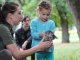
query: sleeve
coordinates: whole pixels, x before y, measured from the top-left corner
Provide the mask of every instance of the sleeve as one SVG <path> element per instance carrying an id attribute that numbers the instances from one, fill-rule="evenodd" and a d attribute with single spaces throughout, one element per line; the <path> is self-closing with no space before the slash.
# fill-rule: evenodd
<path id="1" fill-rule="evenodd" d="M 31 31 L 31 34 L 32 38 L 36 39 L 40 39 L 39 34 L 37 31 L 37 25 L 36 21 L 31 21 L 30 27 Z"/>
<path id="2" fill-rule="evenodd" d="M 32 40 L 32 37 L 31 36 L 27 39 L 27 40 L 29 44 Z"/>
<path id="3" fill-rule="evenodd" d="M 11 44 L 13 44 L 13 40 L 14 41 L 9 29 L 7 28 L 9 27 L 4 26 L 0 26 L 0 37 L 2 38 L 3 42 L 3 43 L 5 46 Z"/>

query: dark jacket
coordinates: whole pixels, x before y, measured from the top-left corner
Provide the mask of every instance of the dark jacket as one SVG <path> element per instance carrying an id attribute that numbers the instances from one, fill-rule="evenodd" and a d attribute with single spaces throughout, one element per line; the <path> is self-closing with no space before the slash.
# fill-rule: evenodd
<path id="1" fill-rule="evenodd" d="M 28 40 L 28 43 L 26 47 L 27 49 L 31 48 L 32 39 L 31 34 L 30 28 L 26 31 L 24 31 L 24 29 L 22 27 L 15 32 L 16 42 L 19 47 L 21 47 L 24 42 L 24 41 Z"/>

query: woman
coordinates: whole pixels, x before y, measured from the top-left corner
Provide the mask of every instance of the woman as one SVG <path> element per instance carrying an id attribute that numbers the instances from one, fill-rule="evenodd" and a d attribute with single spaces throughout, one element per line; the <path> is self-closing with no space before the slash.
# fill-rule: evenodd
<path id="1" fill-rule="evenodd" d="M 22 51 L 18 50 L 15 43 L 13 42 L 14 40 L 12 36 L 13 34 L 12 28 L 13 26 L 18 24 L 22 18 L 21 12 L 18 4 L 14 3 L 10 2 L 12 3 L 6 3 L 2 6 L 0 8 L 0 60 L 12 60 L 12 55 L 15 59 L 20 60 L 21 60 L 27 56 L 28 56 L 36 52 L 41 50 L 41 49 L 50 47 L 51 46 L 51 42 L 50 41 L 44 42 L 43 42 L 32 48 L 27 50 Z"/>

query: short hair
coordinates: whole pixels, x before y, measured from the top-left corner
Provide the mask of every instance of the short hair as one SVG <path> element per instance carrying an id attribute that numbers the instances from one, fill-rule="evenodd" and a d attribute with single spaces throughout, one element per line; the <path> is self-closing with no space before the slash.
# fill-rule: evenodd
<path id="1" fill-rule="evenodd" d="M 51 10 L 52 7 L 51 6 L 49 2 L 47 1 L 41 1 L 38 6 L 38 9 L 41 10 L 44 8 L 44 9 Z"/>
<path id="2" fill-rule="evenodd" d="M 26 21 L 26 18 L 29 18 L 30 20 L 29 16 L 25 16 L 22 20 L 22 22 Z"/>

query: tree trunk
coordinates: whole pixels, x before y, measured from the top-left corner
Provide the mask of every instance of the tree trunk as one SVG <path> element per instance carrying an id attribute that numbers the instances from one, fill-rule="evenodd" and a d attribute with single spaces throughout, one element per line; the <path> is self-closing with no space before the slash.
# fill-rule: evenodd
<path id="1" fill-rule="evenodd" d="M 68 22 L 65 18 L 64 20 L 64 17 L 61 16 L 62 21 L 61 19 L 62 32 L 62 43 L 69 43 L 69 39 L 68 26 Z"/>
<path id="2" fill-rule="evenodd" d="M 79 38 L 80 41 L 80 0 L 66 0 L 69 5 L 70 6 L 72 11 L 74 15 L 74 18 L 77 18 L 73 21 L 76 21 L 73 23 L 75 23 L 77 30 L 77 31 Z"/>
<path id="3" fill-rule="evenodd" d="M 61 20 L 62 32 L 62 43 L 69 43 L 69 39 L 68 26 L 68 22 L 67 18 L 64 17 L 66 17 L 66 13 L 65 13 L 58 9 L 59 7 L 57 4 L 56 7 L 60 16 Z"/>

